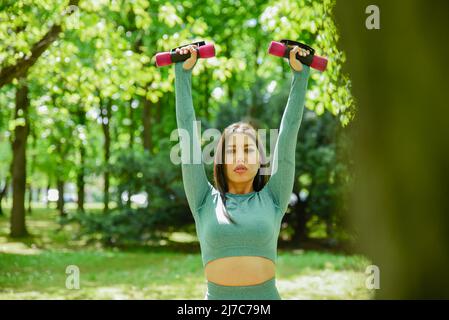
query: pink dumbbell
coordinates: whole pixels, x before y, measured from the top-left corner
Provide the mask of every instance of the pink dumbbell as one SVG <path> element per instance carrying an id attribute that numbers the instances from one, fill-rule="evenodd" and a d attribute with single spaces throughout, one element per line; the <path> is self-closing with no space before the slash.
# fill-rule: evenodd
<path id="1" fill-rule="evenodd" d="M 180 54 L 176 53 L 176 49 L 188 46 L 188 45 L 184 45 L 173 49 L 169 52 L 161 52 L 156 54 L 156 66 L 159 67 L 170 65 L 170 64 L 187 60 L 191 55 L 189 51 L 187 54 Z M 191 43 L 190 45 L 197 45 L 198 47 L 196 49 L 198 53 L 198 58 L 210 58 L 215 56 L 215 49 L 213 44 L 206 44 L 204 40 L 199 42 Z"/>
<path id="2" fill-rule="evenodd" d="M 315 55 L 315 50 L 309 46 L 299 42 L 291 40 L 284 39 L 279 42 L 272 41 L 269 47 L 268 53 L 275 56 L 289 58 L 289 54 L 292 49 L 289 45 L 298 46 L 310 52 L 310 54 L 306 56 L 301 56 L 297 52 L 296 57 L 304 64 L 310 66 L 310 67 L 320 71 L 324 71 L 326 69 L 328 61 L 327 58 L 322 57 Z"/>

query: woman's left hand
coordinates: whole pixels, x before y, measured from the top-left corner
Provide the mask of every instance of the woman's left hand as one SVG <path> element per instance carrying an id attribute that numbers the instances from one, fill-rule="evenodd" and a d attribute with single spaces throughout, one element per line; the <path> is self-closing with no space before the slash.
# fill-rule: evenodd
<path id="1" fill-rule="evenodd" d="M 306 56 L 310 54 L 309 50 L 306 50 L 298 46 L 294 46 L 292 50 L 290 51 L 290 55 L 289 62 L 291 67 L 296 71 L 302 71 L 303 67 L 303 66 L 299 59 L 296 58 L 296 53 L 300 52 L 299 53 L 300 56 Z"/>

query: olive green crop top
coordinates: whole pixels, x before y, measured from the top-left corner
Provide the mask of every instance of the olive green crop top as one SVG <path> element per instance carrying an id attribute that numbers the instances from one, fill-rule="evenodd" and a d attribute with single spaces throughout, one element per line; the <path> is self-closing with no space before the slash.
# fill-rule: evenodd
<path id="1" fill-rule="evenodd" d="M 219 193 L 208 180 L 205 171 L 204 164 L 191 161 L 185 161 L 181 162 L 183 183 L 189 206 L 195 220 L 196 230 L 200 244 L 203 266 L 217 258 L 233 256 L 259 256 L 267 258 L 276 263 L 277 255 L 277 245 L 281 221 L 287 209 L 293 187 L 295 167 L 295 151 L 297 136 L 302 118 L 305 97 L 310 68 L 303 64 L 303 70 L 299 72 L 291 69 L 293 73 L 290 92 L 286 107 L 281 121 L 279 133 L 274 153 L 272 172 L 268 182 L 261 191 L 244 194 L 236 194 L 226 193 L 226 207 L 228 212 L 237 223 L 230 223 L 223 214 L 222 208 L 223 204 Z M 193 68 L 186 71 L 182 66 L 184 62 L 176 62 L 175 68 L 176 117 L 178 128 L 186 130 L 189 134 L 189 141 L 180 141 L 181 154 L 185 153 L 201 155 L 201 146 L 199 140 L 199 133 L 194 124 L 196 120 L 192 99 L 191 84 L 191 73 Z"/>

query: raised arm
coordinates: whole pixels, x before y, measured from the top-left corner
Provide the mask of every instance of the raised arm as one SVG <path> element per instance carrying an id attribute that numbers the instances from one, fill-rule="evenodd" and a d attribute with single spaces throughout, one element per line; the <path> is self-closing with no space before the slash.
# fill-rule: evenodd
<path id="1" fill-rule="evenodd" d="M 286 212 L 293 187 L 295 171 L 295 152 L 298 132 L 302 119 L 305 97 L 309 75 L 310 67 L 303 65 L 302 71 L 296 71 L 292 69 L 293 74 L 292 77 L 291 87 L 287 104 L 282 117 L 278 138 L 274 152 L 272 167 L 272 174 L 266 186 L 270 192 L 276 204 L 281 209 L 282 215 Z"/>
<path id="2" fill-rule="evenodd" d="M 202 160 L 201 146 L 197 128 L 196 123 L 195 113 L 192 100 L 191 79 L 192 68 L 188 70 L 184 70 L 182 61 L 175 64 L 175 83 L 176 105 L 176 116 L 178 129 L 188 132 L 188 141 L 182 141 L 183 133 L 180 133 L 181 143 L 181 155 L 187 152 L 190 156 L 188 160 L 182 162 L 182 173 L 183 183 L 188 202 L 193 215 L 196 217 L 201 206 L 210 187 Z M 193 159 L 199 159 L 196 164 Z"/>

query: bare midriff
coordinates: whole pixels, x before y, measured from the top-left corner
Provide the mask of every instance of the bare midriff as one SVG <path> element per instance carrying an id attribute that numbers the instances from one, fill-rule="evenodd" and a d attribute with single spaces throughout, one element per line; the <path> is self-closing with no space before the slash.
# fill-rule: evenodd
<path id="1" fill-rule="evenodd" d="M 236 286 L 255 285 L 267 281 L 275 276 L 275 265 L 273 261 L 267 258 L 256 256 L 235 256 L 233 257 L 228 257 L 216 259 L 206 264 L 205 269 L 205 273 L 207 280 L 217 284 L 229 286 Z"/>

